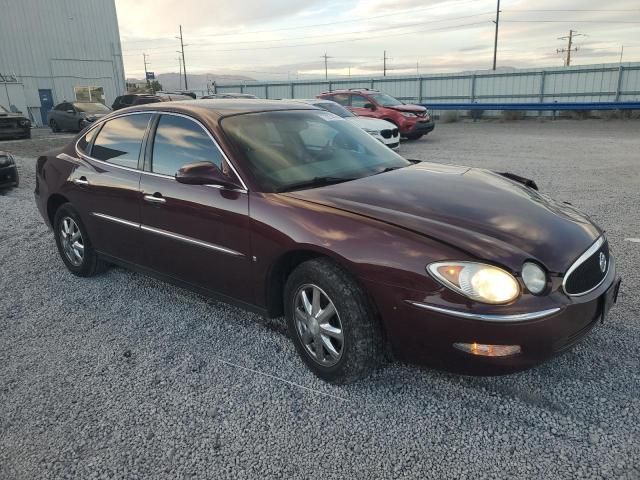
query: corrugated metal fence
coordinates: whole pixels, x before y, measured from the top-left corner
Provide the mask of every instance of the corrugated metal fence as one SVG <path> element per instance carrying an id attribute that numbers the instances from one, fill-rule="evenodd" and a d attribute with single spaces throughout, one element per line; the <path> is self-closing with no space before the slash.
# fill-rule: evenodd
<path id="1" fill-rule="evenodd" d="M 640 100 L 640 62 L 629 63 L 592 65 L 557 68 L 523 69 L 508 71 L 483 71 L 448 74 L 438 74 L 365 78 L 337 78 L 321 80 L 255 82 L 216 85 L 215 91 L 219 93 L 230 92 L 241 92 L 255 95 L 260 98 L 283 99 L 290 98 L 312 98 L 324 91 L 347 88 L 368 88 L 380 90 L 407 102 L 420 103 L 526 103 L 581 102 L 611 102 Z"/>

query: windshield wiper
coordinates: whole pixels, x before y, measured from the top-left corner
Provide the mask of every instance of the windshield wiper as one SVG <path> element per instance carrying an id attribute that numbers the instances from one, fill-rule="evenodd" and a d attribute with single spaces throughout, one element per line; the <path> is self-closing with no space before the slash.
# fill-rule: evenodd
<path id="1" fill-rule="evenodd" d="M 320 176 L 307 180 L 285 186 L 277 190 L 277 192 L 282 192 L 294 190 L 324 186 L 355 180 L 356 178 L 335 177 L 329 176 Z"/>
<path id="2" fill-rule="evenodd" d="M 403 166 L 396 166 L 392 167 L 386 167 L 372 174 L 372 175 L 376 175 L 396 170 L 405 167 Z"/>

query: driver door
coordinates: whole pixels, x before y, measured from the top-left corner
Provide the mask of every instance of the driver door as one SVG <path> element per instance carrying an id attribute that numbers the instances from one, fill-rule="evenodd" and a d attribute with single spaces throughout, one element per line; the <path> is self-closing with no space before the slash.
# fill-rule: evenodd
<path id="1" fill-rule="evenodd" d="M 351 94 L 351 105 L 350 110 L 358 116 L 371 117 L 375 118 L 376 116 L 372 109 L 363 107 L 368 104 L 373 106 L 373 103 L 367 98 L 361 95 L 355 94 Z"/>
<path id="2" fill-rule="evenodd" d="M 228 170 L 226 158 L 209 132 L 198 121 L 182 115 L 164 113 L 158 116 L 145 157 L 145 167 L 140 184 L 141 196 L 141 226 L 143 237 L 142 264 L 148 268 L 188 284 L 251 303 L 253 292 L 248 286 L 251 273 L 248 195 L 247 191 L 204 185 L 189 185 L 176 182 L 175 174 L 183 165 L 210 160 L 223 170 Z"/>

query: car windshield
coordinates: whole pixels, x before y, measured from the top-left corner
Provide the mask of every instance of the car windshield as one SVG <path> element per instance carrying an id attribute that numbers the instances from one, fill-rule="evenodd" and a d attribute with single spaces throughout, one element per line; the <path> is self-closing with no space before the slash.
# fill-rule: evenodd
<path id="1" fill-rule="evenodd" d="M 403 105 L 403 102 L 389 95 L 381 93 L 371 94 L 370 95 L 379 105 L 387 107 L 392 106 Z"/>
<path id="2" fill-rule="evenodd" d="M 111 110 L 110 108 L 100 103 L 96 102 L 79 102 L 72 104 L 76 109 L 81 112 L 97 114 L 110 112 Z"/>
<path id="3" fill-rule="evenodd" d="M 358 127 L 336 115 L 322 111 L 302 110 L 253 113 L 231 116 L 222 120 L 221 126 L 239 152 L 243 154 L 252 173 L 263 192 L 281 192 L 348 181 L 412 164 L 398 155 Z"/>
<path id="4" fill-rule="evenodd" d="M 357 116 L 337 103 L 333 102 L 320 102 L 313 105 L 318 107 L 344 118 Z"/>

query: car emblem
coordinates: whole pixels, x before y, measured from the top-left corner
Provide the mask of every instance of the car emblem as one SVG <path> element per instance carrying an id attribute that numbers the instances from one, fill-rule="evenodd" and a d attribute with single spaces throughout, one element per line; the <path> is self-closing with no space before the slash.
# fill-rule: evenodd
<path id="1" fill-rule="evenodd" d="M 605 254 L 602 252 L 600 252 L 599 259 L 599 264 L 601 272 L 603 273 L 606 271 L 607 265 L 607 260 Z"/>

